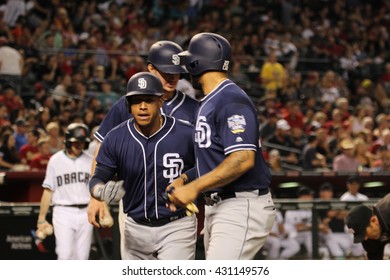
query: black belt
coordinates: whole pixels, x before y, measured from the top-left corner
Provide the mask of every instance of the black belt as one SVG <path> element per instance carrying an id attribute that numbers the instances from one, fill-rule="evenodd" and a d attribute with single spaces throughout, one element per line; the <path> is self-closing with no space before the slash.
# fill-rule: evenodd
<path id="1" fill-rule="evenodd" d="M 70 207 L 81 208 L 79 209 L 84 208 L 85 208 L 89 205 L 87 204 L 73 204 L 69 205 L 68 205 L 57 204 L 53 206 L 57 206 Z"/>
<path id="2" fill-rule="evenodd" d="M 167 224 L 173 221 L 177 220 L 186 216 L 186 215 L 184 212 L 183 214 L 166 218 L 155 219 L 139 218 L 132 218 L 135 222 L 146 226 L 155 227 L 159 227 Z"/>
<path id="3" fill-rule="evenodd" d="M 233 192 L 224 192 L 210 193 L 204 194 L 204 199 L 206 203 L 205 204 L 209 206 L 211 206 L 219 202 L 227 199 L 234 198 L 236 197 L 236 193 L 245 192 L 251 192 L 256 190 L 245 190 L 247 191 Z M 269 193 L 269 188 L 265 188 L 267 189 L 259 189 L 258 192 L 258 196 L 261 196 Z"/>

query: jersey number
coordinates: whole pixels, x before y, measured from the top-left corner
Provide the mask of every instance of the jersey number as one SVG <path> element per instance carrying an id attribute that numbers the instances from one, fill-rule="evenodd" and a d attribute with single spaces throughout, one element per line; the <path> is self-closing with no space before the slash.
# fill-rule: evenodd
<path id="1" fill-rule="evenodd" d="M 195 141 L 198 145 L 199 148 L 206 148 L 210 147 L 211 143 L 211 129 L 209 125 L 206 121 L 206 117 L 204 116 L 199 116 L 196 124 Z"/>
<path id="2" fill-rule="evenodd" d="M 163 156 L 163 163 L 164 167 L 163 174 L 164 178 L 169 179 L 169 183 L 170 183 L 176 178 L 180 176 L 182 171 L 184 167 L 184 163 L 182 158 L 181 160 L 179 153 L 168 153 Z"/>

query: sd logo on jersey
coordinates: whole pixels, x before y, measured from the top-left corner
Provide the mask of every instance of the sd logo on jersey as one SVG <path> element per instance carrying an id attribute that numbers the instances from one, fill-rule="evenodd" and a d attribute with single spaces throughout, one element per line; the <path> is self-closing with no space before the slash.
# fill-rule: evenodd
<path id="1" fill-rule="evenodd" d="M 229 129 L 230 129 L 233 134 L 236 134 L 244 132 L 246 127 L 246 121 L 244 116 L 242 115 L 233 115 L 227 119 Z"/>

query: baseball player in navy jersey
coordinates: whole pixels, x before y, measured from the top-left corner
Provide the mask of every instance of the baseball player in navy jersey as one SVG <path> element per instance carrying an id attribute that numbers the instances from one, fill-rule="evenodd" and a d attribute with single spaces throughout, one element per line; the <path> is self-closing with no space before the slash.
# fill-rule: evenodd
<path id="1" fill-rule="evenodd" d="M 201 87 L 205 96 L 201 101 L 197 113 L 193 138 L 195 145 L 196 164 L 198 175 L 196 179 L 187 176 L 188 183 L 184 188 L 182 177 L 176 180 L 166 189 L 171 191 L 171 200 L 170 209 L 175 210 L 177 206 L 184 205 L 196 199 L 202 192 L 206 199 L 204 231 L 204 240 L 206 259 L 252 259 L 263 245 L 272 227 L 275 217 L 275 209 L 269 189 L 271 174 L 263 157 L 259 141 L 258 124 L 256 109 L 247 94 L 227 77 L 231 56 L 231 47 L 229 42 L 221 36 L 213 33 L 201 33 L 194 36 L 190 41 L 188 50 L 179 54 L 182 61 L 191 75 L 191 79 L 195 88 Z"/>
<path id="2" fill-rule="evenodd" d="M 88 222 L 87 213 L 87 207 L 90 200 L 90 194 L 88 186 L 90 178 L 90 167 L 92 163 L 92 157 L 85 152 L 88 147 L 90 141 L 89 136 L 89 129 L 84 124 L 72 123 L 67 128 L 65 134 L 65 149 L 54 154 L 49 160 L 43 185 L 44 189 L 41 200 L 37 226 L 38 230 L 44 232 L 50 225 L 45 219 L 51 203 L 53 206 L 53 215 L 52 219 L 55 237 L 57 258 L 62 260 L 69 259 L 76 259 L 85 260 L 89 258 L 90 249 L 92 240 L 93 226 Z"/>
<path id="3" fill-rule="evenodd" d="M 187 96 L 182 92 L 175 89 L 181 74 L 186 73 L 186 69 L 180 64 L 178 53 L 182 51 L 181 47 L 175 43 L 170 41 L 158 41 L 151 46 L 148 58 L 148 70 L 159 78 L 163 86 L 163 101 L 162 112 L 167 115 L 186 121 L 192 124 L 194 123 L 195 115 L 198 104 L 198 101 Z M 126 97 L 122 96 L 112 107 L 100 125 L 99 129 L 94 135 L 97 140 L 101 143 L 109 131 L 116 126 L 132 116 L 126 104 Z M 92 198 L 88 213 L 90 222 L 100 228 L 100 224 L 96 221 L 96 214 L 101 220 L 110 215 L 107 207 L 103 207 L 103 204 L 98 202 Z M 119 221 L 120 232 L 123 233 L 123 228 L 122 205 L 120 202 Z M 100 145 L 95 151 L 95 158 L 99 150 Z M 95 161 L 92 168 L 92 174 L 94 171 Z M 121 234 L 122 245 L 124 235 Z M 121 244 L 121 251 L 123 251 L 123 247 Z"/>
<path id="4" fill-rule="evenodd" d="M 161 114 L 160 109 L 163 103 L 163 89 L 160 80 L 153 74 L 146 72 L 140 72 L 131 77 L 127 86 L 126 100 L 133 117 L 117 126 L 108 133 L 102 143 L 96 158 L 97 165 L 90 183 L 91 195 L 100 201 L 117 202 L 122 199 L 125 216 L 124 233 L 124 239 L 122 259 L 195 259 L 196 230 L 196 215 L 187 216 L 184 208 L 179 208 L 174 213 L 166 208 L 166 201 L 164 195 L 166 186 L 195 165 L 192 138 L 192 125 L 168 116 Z M 116 173 L 118 181 L 110 181 Z"/>

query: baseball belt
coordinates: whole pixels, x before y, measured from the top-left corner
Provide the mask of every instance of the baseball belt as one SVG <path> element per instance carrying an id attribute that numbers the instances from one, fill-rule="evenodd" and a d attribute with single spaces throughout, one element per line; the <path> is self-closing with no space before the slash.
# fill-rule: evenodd
<path id="1" fill-rule="evenodd" d="M 167 224 L 173 221 L 177 220 L 181 218 L 186 217 L 186 215 L 184 212 L 183 214 L 166 218 L 155 219 L 141 218 L 132 218 L 136 223 L 147 226 L 152 227 L 159 227 Z"/>
<path id="2" fill-rule="evenodd" d="M 216 204 L 221 201 L 228 199 L 237 197 L 236 193 L 247 192 L 251 192 L 255 190 L 244 190 L 246 191 L 232 192 L 224 192 L 208 193 L 204 194 L 204 196 L 205 204 L 208 206 L 212 206 Z M 267 189 L 259 189 L 258 192 L 258 196 L 261 196 L 269 193 L 269 188 L 265 188 Z"/>
<path id="3" fill-rule="evenodd" d="M 85 208 L 89 205 L 87 204 L 74 204 L 68 205 L 56 204 L 53 206 L 58 206 L 69 207 L 73 207 L 78 208 L 80 209 Z"/>

